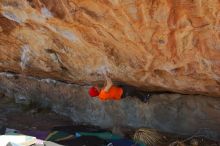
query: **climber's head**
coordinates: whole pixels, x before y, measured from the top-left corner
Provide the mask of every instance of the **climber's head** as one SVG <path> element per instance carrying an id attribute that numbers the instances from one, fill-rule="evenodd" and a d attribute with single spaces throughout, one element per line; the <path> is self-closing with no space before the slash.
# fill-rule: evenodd
<path id="1" fill-rule="evenodd" d="M 99 95 L 100 91 L 100 90 L 96 84 L 94 87 L 93 85 L 90 89 L 89 87 L 89 91 L 88 91 L 90 96 L 93 97 L 95 97 Z"/>

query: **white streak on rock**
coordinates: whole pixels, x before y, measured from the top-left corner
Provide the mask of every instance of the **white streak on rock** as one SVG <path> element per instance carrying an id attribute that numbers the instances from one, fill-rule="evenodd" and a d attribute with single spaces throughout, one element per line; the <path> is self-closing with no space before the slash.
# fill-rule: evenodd
<path id="1" fill-rule="evenodd" d="M 36 22 L 41 23 L 45 23 L 45 17 L 43 17 L 43 16 L 36 13 L 31 12 L 28 16 L 30 19 Z"/>
<path id="2" fill-rule="evenodd" d="M 10 12 L 6 12 L 8 11 L 2 13 L 4 17 L 5 17 L 13 21 L 17 21 L 15 22 L 20 23 L 23 21 L 21 19 L 14 14 Z"/>
<path id="3" fill-rule="evenodd" d="M 22 70 L 24 70 L 26 66 L 28 63 L 28 62 L 30 59 L 28 55 L 29 55 L 30 49 L 29 45 L 24 45 L 23 47 L 22 45 L 21 59 L 21 63 L 20 63 Z"/>
<path id="4" fill-rule="evenodd" d="M 53 15 L 46 7 L 42 7 L 44 8 L 41 8 L 41 12 L 42 14 L 45 18 L 49 18 L 53 17 Z"/>
<path id="5" fill-rule="evenodd" d="M 52 79 L 46 78 L 48 79 L 41 79 L 42 82 L 51 83 L 55 84 L 57 81 Z"/>
<path id="6" fill-rule="evenodd" d="M 14 74 L 6 72 L 2 72 L 1 71 L 0 76 L 4 76 L 9 78 L 14 77 Z"/>
<path id="7" fill-rule="evenodd" d="M 28 103 L 28 100 L 29 98 L 23 95 L 19 95 L 15 98 L 15 102 L 18 103 Z"/>
<path id="8" fill-rule="evenodd" d="M 98 68 L 97 71 L 98 74 L 102 74 L 103 75 L 107 73 L 108 72 L 110 72 L 109 68 L 106 66 L 102 66 Z"/>
<path id="9" fill-rule="evenodd" d="M 3 10 L 2 15 L 10 20 L 14 21 L 20 24 L 21 23 L 25 22 L 27 18 L 27 17 L 26 13 L 21 13 L 23 14 L 17 13 L 16 13 L 15 9 L 14 11 L 10 9 L 4 11 Z"/>
<path id="10" fill-rule="evenodd" d="M 53 61 L 57 63 L 60 62 L 57 60 L 59 60 L 58 56 L 54 53 L 50 53 L 50 56 Z"/>
<path id="11" fill-rule="evenodd" d="M 70 41 L 74 42 L 78 40 L 77 36 L 70 30 L 68 30 L 64 28 L 59 28 L 55 26 L 53 26 L 47 25 L 48 28 L 52 31 L 58 33 L 62 36 Z"/>
<path id="12" fill-rule="evenodd" d="M 76 35 L 71 32 L 66 30 L 62 30 L 61 32 L 60 30 L 60 34 L 67 39 L 71 41 L 75 42 L 77 39 Z"/>

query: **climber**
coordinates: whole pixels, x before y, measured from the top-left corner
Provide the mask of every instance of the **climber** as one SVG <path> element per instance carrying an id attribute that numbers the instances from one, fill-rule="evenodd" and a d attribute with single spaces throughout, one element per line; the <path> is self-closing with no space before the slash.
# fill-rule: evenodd
<path id="1" fill-rule="evenodd" d="M 106 81 L 104 86 L 101 90 L 98 86 L 99 85 L 92 86 L 89 90 L 89 94 L 91 97 L 95 97 L 97 96 L 102 100 L 119 100 L 128 96 L 135 96 L 141 100 L 143 102 L 148 102 L 151 95 L 150 93 L 142 91 L 139 90 L 134 87 L 125 85 L 118 85 L 120 86 L 113 85 L 112 81 L 111 80 L 108 76 L 104 74 L 105 78 L 105 82 Z"/>
<path id="2" fill-rule="evenodd" d="M 101 89 L 99 89 L 98 85 L 96 85 L 90 88 L 89 91 L 90 96 L 93 97 L 97 96 L 102 100 L 108 100 L 110 99 L 117 100 L 121 99 L 123 93 L 123 89 L 120 87 L 113 85 L 113 84 L 110 78 L 108 77 L 104 73 L 105 79 L 105 84 L 103 88 Z"/>

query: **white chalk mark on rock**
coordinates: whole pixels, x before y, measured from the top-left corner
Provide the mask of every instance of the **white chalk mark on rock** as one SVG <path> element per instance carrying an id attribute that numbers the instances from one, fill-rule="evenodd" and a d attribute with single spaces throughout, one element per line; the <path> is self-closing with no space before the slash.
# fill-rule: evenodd
<path id="1" fill-rule="evenodd" d="M 0 72 L 0 76 L 4 76 L 8 78 L 14 77 L 14 74 L 6 72 Z"/>
<path id="2" fill-rule="evenodd" d="M 42 82 L 51 83 L 55 84 L 57 81 L 53 79 L 45 78 L 47 79 L 41 79 Z"/>
<path id="3" fill-rule="evenodd" d="M 71 41 L 74 41 L 74 43 L 77 39 L 76 35 L 71 32 L 66 30 L 62 30 L 61 32 L 60 30 L 61 35 L 67 39 Z"/>
<path id="4" fill-rule="evenodd" d="M 42 7 L 44 8 L 41 8 L 41 12 L 42 14 L 45 18 L 49 18 L 53 17 L 53 15 L 46 7 Z"/>
<path id="5" fill-rule="evenodd" d="M 24 13 L 25 14 L 21 14 L 23 15 L 21 16 L 18 15 L 22 15 L 18 13 L 17 14 L 14 12 L 11 11 L 13 10 L 5 10 L 7 11 L 4 11 L 3 10 L 2 15 L 10 20 L 14 21 L 20 24 L 21 23 L 25 22 L 27 18 L 26 14 Z"/>
<path id="6" fill-rule="evenodd" d="M 54 62 L 59 63 L 58 59 L 59 61 L 59 59 L 57 55 L 55 54 L 57 53 L 50 53 L 50 57 Z"/>
<path id="7" fill-rule="evenodd" d="M 27 97 L 22 95 L 18 95 L 15 99 L 15 102 L 18 103 L 28 103 L 28 98 Z"/>
<path id="8" fill-rule="evenodd" d="M 57 33 L 58 33 L 63 37 L 69 40 L 70 41 L 74 42 L 78 40 L 78 37 L 74 34 L 75 33 L 70 30 L 64 29 L 66 28 L 61 28 L 54 26 L 52 26 L 48 25 L 47 27 L 51 30 Z"/>
<path id="9" fill-rule="evenodd" d="M 97 73 L 103 75 L 111 71 L 109 69 L 107 66 L 102 66 L 97 69 Z"/>
<path id="10" fill-rule="evenodd" d="M 23 45 L 21 49 L 22 53 L 21 51 L 21 61 L 20 65 L 23 71 L 26 67 L 26 66 L 28 63 L 30 59 L 29 56 L 30 49 L 29 45 Z"/>
<path id="11" fill-rule="evenodd" d="M 5 17 L 13 21 L 17 21 L 15 22 L 20 23 L 23 21 L 14 14 L 10 12 L 6 12 L 8 11 L 2 13 L 4 17 Z"/>

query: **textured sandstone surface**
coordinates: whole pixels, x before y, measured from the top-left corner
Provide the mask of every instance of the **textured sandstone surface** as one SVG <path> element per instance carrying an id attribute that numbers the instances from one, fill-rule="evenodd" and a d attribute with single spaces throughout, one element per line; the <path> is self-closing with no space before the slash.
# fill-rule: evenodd
<path id="1" fill-rule="evenodd" d="M 135 128 L 142 127 L 149 127 L 157 129 L 164 132 L 170 132 L 185 135 L 183 134 L 190 135 L 195 134 L 206 137 L 220 140 L 220 102 L 219 98 L 196 95 L 165 94 L 153 94 L 149 104 L 143 103 L 136 98 L 132 97 L 128 97 L 119 101 L 109 101 L 103 102 L 96 98 L 92 98 L 88 96 L 87 90 L 90 86 L 80 86 L 72 84 L 68 84 L 48 79 L 40 79 L 15 75 L 6 73 L 0 73 L 0 92 L 4 92 L 8 97 L 15 97 L 17 102 L 27 102 L 31 100 L 39 105 L 48 106 L 58 113 L 68 116 L 75 122 L 91 124 L 107 128 L 118 127 L 131 127 Z"/>
<path id="2" fill-rule="evenodd" d="M 220 97 L 220 0 L 106 0 L 0 0 L 0 72 L 12 72 L 29 76 L 33 76 L 43 78 L 51 78 L 72 83 L 89 83 L 103 80 L 102 72 L 108 72 L 113 80 L 116 81 L 134 85 L 147 90 L 162 91 L 167 91 L 190 94 L 200 94 Z"/>

